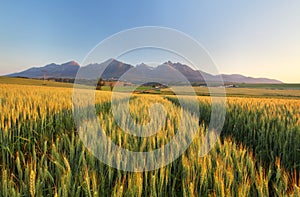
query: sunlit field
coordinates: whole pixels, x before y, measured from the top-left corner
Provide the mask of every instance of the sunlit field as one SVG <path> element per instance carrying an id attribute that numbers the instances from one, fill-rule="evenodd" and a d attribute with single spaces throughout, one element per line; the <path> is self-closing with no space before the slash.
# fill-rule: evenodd
<path id="1" fill-rule="evenodd" d="M 117 170 L 102 163 L 85 147 L 80 139 L 73 119 L 72 106 L 72 88 L 7 84 L 0 84 L 0 172 L 1 176 L 0 195 L 5 196 L 300 196 L 300 100 L 296 98 L 243 98 L 236 96 L 227 98 L 226 115 L 225 124 L 220 138 L 212 150 L 205 157 L 198 157 L 199 147 L 203 144 L 202 139 L 207 130 L 210 119 L 211 105 L 210 97 L 204 96 L 198 96 L 201 117 L 199 121 L 200 127 L 192 143 L 183 155 L 167 166 L 154 171 L 133 173 Z M 137 94 L 133 95 L 130 101 L 130 111 L 132 116 L 139 123 L 143 124 L 149 122 L 149 105 L 154 102 L 159 102 L 168 107 L 165 127 L 155 135 L 146 139 L 135 137 L 123 132 L 115 123 L 111 110 L 111 91 L 97 91 L 95 107 L 102 126 L 109 137 L 117 144 L 134 151 L 147 151 L 157 149 L 167 143 L 177 132 L 180 108 L 174 95 L 155 95 Z"/>
<path id="2" fill-rule="evenodd" d="M 283 86 L 278 86 L 267 84 L 249 84 L 248 86 L 244 84 L 237 85 L 242 87 L 226 88 L 226 92 L 227 96 L 234 97 L 244 97 L 267 98 L 296 98 L 300 99 L 300 84 L 286 84 L 286 86 L 282 85 Z M 195 87 L 194 88 L 196 93 L 200 96 L 209 96 L 210 94 L 209 89 L 206 87 L 201 87 L 197 86 Z M 163 94 L 170 94 L 172 90 L 173 89 L 167 88 L 161 90 L 162 95 Z M 191 94 L 191 92 L 187 91 L 185 87 L 183 85 L 180 89 L 181 93 L 188 94 L 186 95 Z"/>

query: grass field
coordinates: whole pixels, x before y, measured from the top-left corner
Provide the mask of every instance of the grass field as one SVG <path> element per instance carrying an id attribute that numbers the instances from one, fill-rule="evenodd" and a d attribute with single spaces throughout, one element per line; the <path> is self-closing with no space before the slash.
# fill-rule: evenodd
<path id="1" fill-rule="evenodd" d="M 227 96 L 244 97 L 267 97 L 272 98 L 276 97 L 277 98 L 300 98 L 300 84 L 238 84 L 238 88 L 225 88 Z M 12 84 L 25 85 L 55 87 L 73 88 L 73 84 L 69 83 L 65 83 L 49 81 L 46 81 L 46 86 L 43 80 L 30 79 L 18 78 L 0 77 L 0 84 Z M 141 86 L 136 89 L 136 93 L 160 94 L 165 95 L 172 95 L 173 91 L 169 88 L 165 88 L 158 90 L 153 90 L 153 88 L 148 86 Z M 195 86 L 194 88 L 197 95 L 202 96 L 210 96 L 208 88 L 204 87 Z M 131 90 L 131 87 L 127 86 L 122 87 L 116 87 L 117 91 L 126 92 Z M 183 85 L 180 90 L 181 93 L 189 95 L 192 92 L 187 92 L 185 87 Z M 108 86 L 103 86 L 102 89 L 104 91 L 109 91 L 112 89 Z"/>
<path id="2" fill-rule="evenodd" d="M 51 81 L 46 81 L 45 84 L 43 80 L 32 79 L 22 78 L 16 78 L 4 77 L 0 77 L 0 84 L 12 84 L 23 85 L 40 86 L 58 87 L 62 87 L 73 88 L 73 84 L 69 83 L 63 83 Z"/>
<path id="3" fill-rule="evenodd" d="M 225 88 L 226 94 L 229 97 L 250 97 L 271 98 L 300 98 L 300 90 L 293 90 L 289 89 L 281 90 L 258 88 Z M 194 86 L 195 92 L 196 94 L 200 96 L 209 96 L 210 94 L 209 89 L 206 87 L 202 87 L 196 86 L 195 88 Z M 161 94 L 165 95 L 172 94 L 173 94 L 171 89 L 170 88 L 166 88 L 161 90 Z M 186 90 L 190 90 L 188 89 L 183 86 L 179 87 L 182 94 L 190 95 L 192 93 Z"/>
<path id="4" fill-rule="evenodd" d="M 300 84 L 237 84 L 238 87 L 243 88 L 255 88 L 266 89 L 283 90 L 300 90 Z"/>
<path id="5" fill-rule="evenodd" d="M 228 97 L 227 102 L 225 123 L 220 139 L 208 155 L 201 157 L 197 156 L 199 149 L 203 142 L 202 137 L 206 133 L 211 113 L 210 98 L 206 96 L 198 96 L 201 115 L 200 126 L 198 132 L 191 145 L 182 156 L 169 165 L 154 171 L 136 173 L 119 171 L 100 162 L 83 144 L 79 137 L 74 123 L 72 111 L 72 89 L 68 87 L 59 87 L 7 84 L 0 84 L 0 167 L 1 181 L 0 192 L 1 196 L 300 196 L 300 100 L 296 99 L 266 98 L 250 98 Z M 150 117 L 146 115 L 152 102 L 159 102 L 171 109 L 167 111 L 166 126 L 157 134 L 148 138 L 138 138 L 123 132 L 114 121 L 111 110 L 111 91 L 96 91 L 96 110 L 106 134 L 116 143 L 131 150 L 140 151 L 149 151 L 159 148 L 168 142 L 177 131 L 180 118 L 179 113 L 180 107 L 175 97 L 171 95 L 153 95 L 137 94 L 132 97 L 130 107 L 131 115 L 140 123 L 147 123 Z"/>

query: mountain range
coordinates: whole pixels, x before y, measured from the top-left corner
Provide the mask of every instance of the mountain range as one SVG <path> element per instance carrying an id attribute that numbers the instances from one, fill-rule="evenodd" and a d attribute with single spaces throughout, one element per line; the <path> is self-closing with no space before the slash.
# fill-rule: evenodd
<path id="1" fill-rule="evenodd" d="M 102 73 L 101 78 L 108 80 L 110 79 L 134 82 L 152 81 L 164 83 L 169 83 L 173 82 L 180 83 L 187 79 L 190 82 L 198 82 L 202 83 L 206 81 L 218 81 L 222 76 L 224 83 L 254 83 L 277 84 L 282 82 L 278 80 L 265 78 L 258 78 L 248 77 L 237 74 L 228 75 L 223 74 L 219 75 L 213 75 L 199 70 L 195 70 L 188 66 L 179 62 L 175 63 L 169 61 L 155 67 L 149 66 L 143 63 L 135 66 L 113 59 L 111 59 L 101 63 L 90 64 L 82 67 L 75 61 L 71 61 L 60 65 L 52 63 L 42 67 L 34 67 L 24 71 L 7 75 L 7 76 L 12 77 L 41 78 L 45 76 L 48 78 L 69 78 L 74 79 L 80 68 L 80 78 L 90 80 L 99 78 L 98 73 Z M 103 68 L 108 64 L 107 69 Z"/>

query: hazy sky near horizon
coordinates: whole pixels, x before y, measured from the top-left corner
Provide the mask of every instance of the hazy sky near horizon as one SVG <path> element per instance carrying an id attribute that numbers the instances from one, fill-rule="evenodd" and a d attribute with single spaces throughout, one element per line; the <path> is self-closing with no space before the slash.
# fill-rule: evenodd
<path id="1" fill-rule="evenodd" d="M 217 65 L 219 72 L 227 74 L 242 74 L 248 76 L 273 78 L 292 83 L 300 83 L 300 1 L 295 0 L 285 1 L 281 0 L 227 1 L 214 0 L 208 1 L 176 1 L 172 0 L 160 1 L 156 0 L 150 1 L 62 1 L 55 0 L 51 1 L 0 1 L 0 75 L 23 70 L 33 66 L 43 66 L 50 63 L 62 63 L 72 60 L 82 62 L 85 56 L 101 41 L 109 36 L 125 29 L 143 26 L 162 26 L 176 29 L 190 35 L 203 45 L 209 52 Z"/>

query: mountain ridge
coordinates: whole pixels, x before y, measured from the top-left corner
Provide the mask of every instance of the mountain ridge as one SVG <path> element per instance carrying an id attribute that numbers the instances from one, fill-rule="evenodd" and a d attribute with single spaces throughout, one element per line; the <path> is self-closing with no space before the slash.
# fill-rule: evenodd
<path id="1" fill-rule="evenodd" d="M 146 78 L 156 80 L 159 82 L 178 82 L 178 78 L 184 80 L 185 77 L 189 82 L 195 82 L 216 81 L 221 77 L 225 83 L 254 83 L 279 84 L 284 82 L 278 80 L 261 77 L 258 78 L 246 76 L 239 74 L 227 74 L 213 75 L 199 70 L 195 70 L 188 66 L 179 62 L 175 63 L 168 61 L 156 67 L 152 67 L 144 63 L 139 64 L 135 66 L 114 59 L 110 59 L 102 63 L 97 63 L 89 64 L 83 67 L 81 67 L 76 61 L 71 61 L 61 64 L 56 64 L 54 63 L 48 64 L 42 67 L 33 67 L 23 71 L 7 75 L 5 76 L 12 77 L 41 78 L 43 78 L 45 73 L 46 78 L 75 78 L 80 68 L 81 77 L 88 79 L 98 79 L 97 73 L 102 73 L 101 78 L 108 80 L 108 79 L 117 80 L 119 79 L 136 82 L 145 80 Z M 103 67 L 109 63 L 106 69 Z"/>

